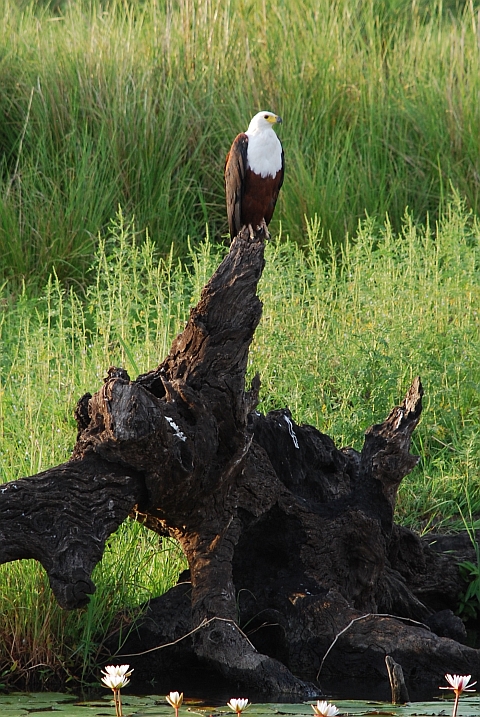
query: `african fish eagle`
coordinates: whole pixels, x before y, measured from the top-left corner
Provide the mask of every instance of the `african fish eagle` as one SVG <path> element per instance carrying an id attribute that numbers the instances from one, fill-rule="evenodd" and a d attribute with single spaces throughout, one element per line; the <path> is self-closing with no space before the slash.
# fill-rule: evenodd
<path id="1" fill-rule="evenodd" d="M 280 117 L 269 111 L 261 111 L 253 117 L 246 132 L 237 135 L 226 158 L 225 167 L 225 184 L 227 211 L 230 235 L 232 240 L 244 226 L 248 227 L 252 237 L 255 230 L 263 230 L 268 237 L 267 227 L 272 217 L 284 176 L 284 154 L 281 142 L 273 130 L 274 125 L 283 121 Z"/>

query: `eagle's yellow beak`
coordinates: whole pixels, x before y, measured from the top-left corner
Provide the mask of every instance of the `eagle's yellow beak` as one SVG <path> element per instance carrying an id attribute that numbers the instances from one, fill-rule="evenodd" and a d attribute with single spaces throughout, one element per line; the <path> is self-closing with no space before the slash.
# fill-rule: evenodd
<path id="1" fill-rule="evenodd" d="M 272 124 L 281 123 L 282 123 L 282 118 L 279 116 L 275 116 L 275 115 L 273 116 L 268 116 L 267 121 Z"/>

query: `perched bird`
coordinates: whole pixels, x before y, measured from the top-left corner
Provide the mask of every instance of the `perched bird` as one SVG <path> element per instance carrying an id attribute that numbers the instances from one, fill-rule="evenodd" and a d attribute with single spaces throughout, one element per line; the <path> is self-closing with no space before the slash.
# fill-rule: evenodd
<path id="1" fill-rule="evenodd" d="M 284 176 L 284 152 L 280 141 L 273 129 L 274 125 L 283 121 L 280 117 L 271 112 L 261 111 L 253 117 L 246 132 L 237 135 L 226 158 L 225 167 L 225 184 L 227 211 L 230 235 L 232 240 L 244 226 L 248 227 L 252 238 L 256 230 L 263 230 L 268 237 L 267 227 L 272 217 Z"/>

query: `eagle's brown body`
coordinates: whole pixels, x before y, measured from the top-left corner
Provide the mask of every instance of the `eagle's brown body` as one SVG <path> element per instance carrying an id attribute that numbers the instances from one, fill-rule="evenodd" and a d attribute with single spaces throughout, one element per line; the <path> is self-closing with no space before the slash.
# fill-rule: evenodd
<path id="1" fill-rule="evenodd" d="M 273 122 L 278 122 L 282 120 L 272 113 L 262 112 L 254 117 L 247 132 L 237 135 L 227 156 L 225 166 L 225 183 L 228 223 L 231 239 L 235 237 L 244 225 L 255 231 L 260 228 L 265 228 L 270 223 L 284 176 L 284 156 L 281 144 L 272 128 Z"/>

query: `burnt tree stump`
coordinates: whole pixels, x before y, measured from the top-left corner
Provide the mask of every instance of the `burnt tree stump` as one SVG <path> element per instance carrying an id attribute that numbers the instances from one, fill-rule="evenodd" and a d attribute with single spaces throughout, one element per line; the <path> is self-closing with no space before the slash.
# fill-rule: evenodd
<path id="1" fill-rule="evenodd" d="M 184 689 L 191 665 L 213 672 L 223 684 L 267 698 L 311 698 L 349 677 L 381 683 L 389 694 L 386 655 L 401 665 L 411 697 L 440 685 L 445 672 L 480 675 L 480 651 L 462 645 L 463 623 L 452 614 L 461 587 L 457 561 L 468 556 L 468 545 L 448 555 L 434 537 L 423 539 L 392 522 L 399 483 L 419 461 L 409 453 L 411 436 L 421 416 L 423 390 L 419 378 L 414 380 L 403 402 L 383 422 L 368 429 L 362 451 L 336 448 L 333 440 L 309 425 L 297 425 L 287 409 L 262 415 L 256 411 L 260 382 L 257 376 L 246 391 L 245 377 L 249 347 L 263 311 L 256 290 L 265 263 L 262 236 L 252 240 L 246 231 L 234 239 L 229 252 L 203 290 L 183 332 L 174 340 L 170 353 L 158 367 L 132 381 L 124 369 L 111 367 L 101 389 L 80 399 L 75 413 L 79 435 L 70 461 L 35 476 L 8 483 L 0 488 L 0 562 L 34 557 L 44 566 L 59 604 L 68 610 L 85 605 L 95 588 L 90 577 L 95 564 L 101 559 L 107 538 L 129 514 L 150 529 L 180 541 L 190 569 L 166 595 L 155 598 L 121 652 L 144 675 L 184 676 L 184 682 L 163 689 Z M 174 642 L 171 646 L 142 655 L 147 649 Z"/>

